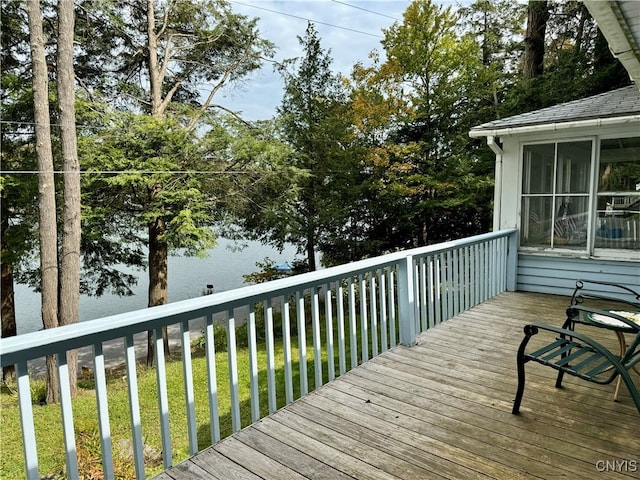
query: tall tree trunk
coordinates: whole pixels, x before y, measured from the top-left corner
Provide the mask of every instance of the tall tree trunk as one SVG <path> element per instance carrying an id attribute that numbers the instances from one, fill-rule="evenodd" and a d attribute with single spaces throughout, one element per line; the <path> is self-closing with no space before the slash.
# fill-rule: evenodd
<path id="1" fill-rule="evenodd" d="M 525 49 L 523 73 L 523 79 L 528 80 L 540 76 L 544 70 L 545 37 L 546 27 L 549 16 L 549 8 L 546 0 L 542 1 L 538 0 L 530 0 L 528 6 L 528 16 L 526 33 L 524 41 Z"/>
<path id="2" fill-rule="evenodd" d="M 3 211 L 1 231 L 2 238 L 0 255 L 5 258 L 0 264 L 1 276 L 1 281 L 0 285 L 1 293 L 1 307 L 0 311 L 1 319 L 1 338 L 13 336 L 17 334 L 15 311 L 14 290 L 14 283 L 11 263 L 5 259 L 9 249 L 4 238 L 8 222 L 5 222 L 5 218 L 8 220 Z M 4 381 L 15 378 L 15 370 L 13 365 L 3 367 L 2 374 Z M 4 204 L 7 202 L 2 202 L 2 210 L 6 209 Z"/>
<path id="3" fill-rule="evenodd" d="M 41 306 L 42 318 L 45 329 L 58 327 L 58 273 L 56 212 L 53 157 L 51 142 L 48 91 L 48 74 L 44 48 L 45 42 L 42 25 L 43 22 L 39 0 L 27 0 L 27 6 L 32 64 L 36 152 L 38 160 L 39 220 L 41 287 Z M 46 403 L 55 403 L 59 401 L 59 393 L 55 358 L 48 356 L 46 361 L 47 369 Z"/>
<path id="4" fill-rule="evenodd" d="M 168 289 L 168 247 L 166 242 L 163 237 L 166 232 L 166 224 L 164 219 L 160 217 L 149 224 L 148 235 L 149 233 L 149 278 L 148 307 L 151 307 L 167 303 Z M 152 332 L 148 331 L 147 365 L 153 365 L 154 344 Z M 164 350 L 168 355 L 169 351 L 168 340 L 166 328 L 163 331 Z"/>
<path id="5" fill-rule="evenodd" d="M 75 115 L 75 80 L 73 62 L 74 18 L 74 0 L 59 0 L 58 7 L 57 75 L 58 99 L 60 115 L 61 141 L 64 175 L 63 235 L 61 249 L 59 314 L 59 325 L 73 324 L 79 322 L 80 256 L 81 224 L 80 216 L 81 204 L 80 172 L 77 150 Z M 67 358 L 72 395 L 76 393 L 78 359 L 77 350 L 67 352 Z"/>
<path id="6" fill-rule="evenodd" d="M 167 280 L 168 276 L 168 246 L 163 237 L 166 231 L 166 222 L 161 216 L 149 224 L 149 288 L 148 303 L 149 307 L 166 304 L 168 300 Z M 162 87 L 163 77 L 158 58 L 158 38 L 155 29 L 155 17 L 154 0 L 147 0 L 147 34 L 148 60 L 151 102 L 151 114 L 156 117 L 162 117 Z M 153 333 L 148 331 L 147 365 L 153 365 L 154 350 Z M 163 344 L 166 355 L 170 353 L 169 348 L 167 327 L 163 327 Z"/>
<path id="7" fill-rule="evenodd" d="M 314 229 L 311 227 L 307 235 L 307 258 L 309 271 L 316 271 L 317 269 L 316 261 L 315 257 L 316 255 L 315 240 L 315 236 Z"/>

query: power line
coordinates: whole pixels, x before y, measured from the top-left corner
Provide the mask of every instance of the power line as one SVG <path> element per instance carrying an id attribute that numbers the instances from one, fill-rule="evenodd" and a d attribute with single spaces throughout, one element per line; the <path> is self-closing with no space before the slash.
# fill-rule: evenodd
<path id="1" fill-rule="evenodd" d="M 233 3 L 277 14 L 294 18 L 299 19 L 318 24 L 349 31 L 381 39 L 384 38 L 380 35 L 366 32 L 348 27 L 336 25 L 330 23 L 312 19 L 284 12 L 271 9 L 233 0 L 229 3 Z"/>
<path id="2" fill-rule="evenodd" d="M 391 19 L 397 21 L 401 21 L 395 17 L 385 14 L 371 10 L 344 2 L 337 0 L 332 0 L 332 2 L 344 5 L 349 7 L 367 12 L 373 14 Z"/>

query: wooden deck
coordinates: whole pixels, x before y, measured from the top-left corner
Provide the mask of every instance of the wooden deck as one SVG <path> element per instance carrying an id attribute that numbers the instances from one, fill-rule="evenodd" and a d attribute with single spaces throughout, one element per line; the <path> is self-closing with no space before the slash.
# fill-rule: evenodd
<path id="1" fill-rule="evenodd" d="M 536 320 L 561 326 L 568 298 L 536 294 L 505 293 L 420 335 L 417 346 L 394 348 L 281 410 L 166 471 L 158 479 L 358 479 L 546 479 L 640 478 L 640 417 L 623 385 L 619 402 L 612 401 L 614 386 L 599 386 L 566 376 L 563 389 L 554 389 L 555 371 L 537 364 L 527 364 L 527 381 L 520 416 L 510 414 L 516 386 L 515 352 L 522 338 L 522 325 Z M 617 345 L 611 332 L 603 332 L 603 342 Z"/>

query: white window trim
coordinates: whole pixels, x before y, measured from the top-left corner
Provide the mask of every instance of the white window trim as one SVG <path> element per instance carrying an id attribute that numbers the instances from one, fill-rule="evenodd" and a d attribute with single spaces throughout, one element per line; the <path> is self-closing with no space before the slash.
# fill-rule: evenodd
<path id="1" fill-rule="evenodd" d="M 559 138 L 550 138 L 535 140 L 520 141 L 518 157 L 518 197 L 517 216 L 519 229 L 522 227 L 522 200 L 523 196 L 522 185 L 524 170 L 524 146 L 552 144 L 557 152 L 557 144 L 563 143 L 585 141 L 591 141 L 592 147 L 590 173 L 588 222 L 589 228 L 586 247 L 580 249 L 555 247 L 548 247 L 518 246 L 521 253 L 545 256 L 570 257 L 571 258 L 634 261 L 640 261 L 640 251 L 628 249 L 600 248 L 595 247 L 596 213 L 598 194 L 598 187 L 597 183 L 600 161 L 600 152 L 601 140 L 638 137 L 638 133 L 629 132 L 601 135 L 593 135 Z"/>

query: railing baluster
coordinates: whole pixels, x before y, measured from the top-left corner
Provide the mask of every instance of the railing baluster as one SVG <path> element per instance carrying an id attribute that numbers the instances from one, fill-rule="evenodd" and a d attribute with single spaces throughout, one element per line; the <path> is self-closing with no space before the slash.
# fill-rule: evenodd
<path id="1" fill-rule="evenodd" d="M 124 337 L 125 351 L 125 359 L 127 376 L 129 405 L 131 426 L 134 463 L 137 479 L 141 480 L 145 478 L 144 463 L 143 444 L 141 428 L 141 421 L 138 392 L 135 347 L 133 335 L 129 334 Z"/>
<path id="2" fill-rule="evenodd" d="M 483 245 L 484 247 L 484 267 L 483 265 L 484 279 L 483 283 L 484 289 L 484 294 L 482 298 L 482 302 L 489 298 L 490 294 L 490 275 L 489 277 L 490 269 L 490 250 L 489 245 L 486 241 Z"/>
<path id="3" fill-rule="evenodd" d="M 35 431 L 33 420 L 32 400 L 29 375 L 26 361 L 24 362 L 19 362 L 15 364 L 19 403 L 19 407 L 21 418 L 21 426 L 23 442 L 23 448 L 25 463 L 25 468 L 28 480 L 39 480 L 38 460 Z"/>
<path id="4" fill-rule="evenodd" d="M 481 270 L 481 245 L 477 243 L 474 247 L 474 298 L 472 304 L 476 305 L 480 303 L 481 285 L 481 278 L 480 274 Z"/>
<path id="5" fill-rule="evenodd" d="M 283 324 L 282 322 L 283 334 L 284 377 L 285 383 L 285 401 L 288 404 L 293 402 L 293 386 L 292 363 L 291 340 L 290 311 L 290 304 L 287 296 L 282 296 L 282 314 Z"/>
<path id="6" fill-rule="evenodd" d="M 251 414 L 252 422 L 256 422 L 260 417 L 259 388 L 259 378 L 258 380 L 259 370 L 257 356 L 257 346 L 256 341 L 257 337 L 256 326 L 256 319 L 254 305 L 249 306 L 249 313 L 247 321 L 248 335 L 248 347 L 249 369 L 250 391 L 250 396 Z"/>
<path id="7" fill-rule="evenodd" d="M 439 313 L 439 322 L 446 320 L 447 316 L 447 276 L 446 257 L 445 253 L 441 253 L 438 255 L 439 275 L 439 286 L 438 290 L 439 296 L 439 301 L 437 305 Z"/>
<path id="8" fill-rule="evenodd" d="M 306 337 L 305 324 L 306 324 L 304 292 L 296 291 L 297 307 L 297 318 L 298 334 L 299 356 L 300 386 L 300 395 L 304 397 L 308 392 L 307 355 L 306 348 Z"/>
<path id="9" fill-rule="evenodd" d="M 78 466 L 72 408 L 68 365 L 66 352 L 62 352 L 57 355 L 58 371 L 58 377 L 63 431 L 65 448 L 66 468 L 69 477 L 74 478 L 78 478 Z"/>
<path id="10" fill-rule="evenodd" d="M 190 339 L 189 321 L 185 320 L 180 323 L 183 371 L 185 392 L 185 398 L 187 418 L 188 434 L 190 454 L 193 455 L 198 452 L 197 429 L 196 425 L 195 404 L 195 396 L 193 380 L 193 374 Z"/>
<path id="11" fill-rule="evenodd" d="M 457 315 L 461 309 L 461 295 L 463 291 L 461 288 L 460 277 L 460 249 L 456 249 L 452 251 L 453 255 L 453 293 L 454 297 L 453 310 L 453 316 Z"/>
<path id="12" fill-rule="evenodd" d="M 396 298 L 396 276 L 393 267 L 390 267 L 388 272 L 389 278 L 388 284 L 389 288 L 388 290 L 390 311 L 390 319 L 389 323 L 390 329 L 390 346 L 393 347 L 397 345 L 397 332 L 396 328 L 397 316 L 396 307 L 397 303 Z"/>
<path id="13" fill-rule="evenodd" d="M 378 339 L 378 324 L 377 307 L 376 284 L 376 276 L 375 271 L 370 271 L 370 296 L 371 332 L 372 356 L 377 356 L 379 352 Z"/>
<path id="14" fill-rule="evenodd" d="M 339 368 L 340 375 L 343 375 L 346 371 L 346 351 L 345 325 L 344 302 L 344 296 L 343 279 L 341 278 L 337 280 L 336 300 L 338 336 L 337 334 L 338 344 Z"/>
<path id="15" fill-rule="evenodd" d="M 235 318 L 233 309 L 227 312 L 227 350 L 230 390 L 230 403 L 232 426 L 232 431 L 237 433 L 241 428 L 241 420 L 240 411 L 238 370 L 236 345 Z"/>
<path id="16" fill-rule="evenodd" d="M 356 317 L 355 294 L 355 285 L 353 281 L 353 277 L 349 277 L 348 282 L 348 295 L 349 315 L 350 337 L 351 366 L 352 369 L 356 367 L 358 363 L 357 359 L 358 353 L 356 326 Z"/>
<path id="17" fill-rule="evenodd" d="M 371 299 L 370 303 L 371 321 L 371 353 L 374 357 L 378 356 L 379 349 L 378 340 L 378 304 L 376 292 L 376 273 L 373 269 L 369 274 L 370 275 L 369 282 L 369 298 Z"/>
<path id="18" fill-rule="evenodd" d="M 205 347 L 209 401 L 210 432 L 212 443 L 218 442 L 220 439 L 219 408 L 218 399 L 217 374 L 214 329 L 214 321 L 213 314 L 209 313 L 206 318 L 205 335 Z"/>
<path id="19" fill-rule="evenodd" d="M 169 468 L 172 464 L 172 452 L 169 417 L 169 407 L 166 377 L 166 370 L 162 330 L 160 327 L 153 330 L 154 340 L 154 352 L 156 368 L 156 377 L 158 393 L 158 405 L 160 417 L 160 426 L 162 446 L 163 463 L 165 469 Z"/>
<path id="20" fill-rule="evenodd" d="M 270 414 L 274 413 L 277 409 L 276 385 L 275 376 L 275 365 L 274 342 L 274 330 L 273 309 L 271 299 L 264 301 L 265 313 L 265 334 L 267 369 L 267 385 L 269 412 Z"/>
<path id="21" fill-rule="evenodd" d="M 388 332 L 387 310 L 386 293 L 386 273 L 384 267 L 378 271 L 379 281 L 379 291 L 380 313 L 380 321 L 381 343 L 382 350 L 383 352 L 387 350 L 389 345 Z"/>
<path id="22" fill-rule="evenodd" d="M 362 362 L 365 362 L 369 360 L 369 330 L 368 325 L 367 302 L 367 288 L 365 276 L 362 274 L 359 275 L 360 297 L 361 342 L 362 358 Z"/>
<path id="23" fill-rule="evenodd" d="M 419 274 L 420 290 L 419 299 L 421 327 L 420 331 L 425 331 L 429 328 L 428 319 L 428 302 L 429 304 L 427 286 L 427 265 L 425 256 L 421 256 L 419 262 Z"/>
<path id="24" fill-rule="evenodd" d="M 421 320 L 420 311 L 421 307 L 420 302 L 420 271 L 419 260 L 414 258 L 413 265 L 414 275 L 413 273 L 414 285 L 414 292 L 413 296 L 415 300 L 414 305 L 414 319 L 415 323 L 414 330 L 417 332 L 421 331 Z"/>
<path id="25" fill-rule="evenodd" d="M 112 444 L 109 418 L 107 388 L 105 370 L 105 364 L 102 343 L 97 343 L 93 345 L 94 359 L 94 377 L 100 437 L 101 445 L 101 458 L 104 478 L 114 478 L 115 475 L 113 463 Z"/>
<path id="26" fill-rule="evenodd" d="M 509 239 L 505 236 L 502 240 L 502 253 L 501 257 L 502 261 L 502 272 L 501 277 L 502 279 L 501 292 L 507 291 L 508 259 L 508 245 Z"/>
<path id="27" fill-rule="evenodd" d="M 431 327 L 435 325 L 435 313 L 434 309 L 435 297 L 434 270 L 434 258 L 429 255 L 425 257 L 425 294 L 427 321 L 427 326 Z"/>
<path id="28" fill-rule="evenodd" d="M 470 259 L 471 255 L 469 246 L 464 247 L 464 266 L 463 264 L 464 272 L 464 280 L 463 278 L 464 286 L 464 304 L 463 309 L 466 310 L 470 308 L 470 294 L 472 282 L 471 283 L 470 268 Z"/>
<path id="29" fill-rule="evenodd" d="M 313 345 L 314 357 L 315 389 L 319 388 L 323 384 L 322 371 L 321 341 L 319 319 L 320 315 L 319 308 L 319 295 L 317 287 L 313 287 L 311 290 L 311 298 L 312 304 L 311 308 Z"/>
<path id="30" fill-rule="evenodd" d="M 333 323 L 332 300 L 332 294 L 331 283 L 324 285 L 325 291 L 325 309 L 326 331 L 327 359 L 328 381 L 331 381 L 335 379 L 335 361 Z"/>
<path id="31" fill-rule="evenodd" d="M 454 273 L 453 252 L 449 249 L 446 253 L 447 269 L 446 267 L 447 289 L 447 307 L 446 311 L 447 313 L 446 318 L 448 319 L 453 316 L 454 304 L 454 293 L 455 289 L 454 278 Z"/>

